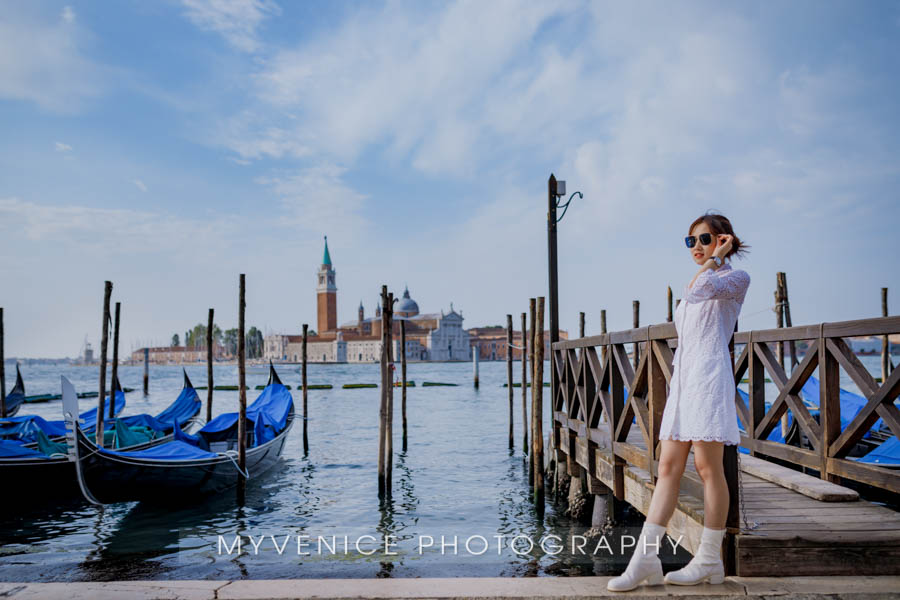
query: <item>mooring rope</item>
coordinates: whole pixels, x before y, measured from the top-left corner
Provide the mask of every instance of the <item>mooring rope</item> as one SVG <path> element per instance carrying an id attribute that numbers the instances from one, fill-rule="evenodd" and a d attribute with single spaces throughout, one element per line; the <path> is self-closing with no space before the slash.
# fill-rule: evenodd
<path id="1" fill-rule="evenodd" d="M 238 456 L 238 452 L 234 450 L 228 450 L 224 452 L 224 455 L 230 459 L 239 473 L 245 477 L 245 479 L 250 479 L 250 475 L 246 470 L 242 470 L 237 461 Z"/>

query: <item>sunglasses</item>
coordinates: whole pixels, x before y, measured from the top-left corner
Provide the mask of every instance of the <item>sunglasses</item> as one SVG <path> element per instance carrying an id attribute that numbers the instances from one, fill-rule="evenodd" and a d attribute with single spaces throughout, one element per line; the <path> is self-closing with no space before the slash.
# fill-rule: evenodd
<path id="1" fill-rule="evenodd" d="M 711 233 L 703 233 L 699 235 L 699 240 L 701 244 L 705 246 L 711 244 L 713 239 Z M 686 236 L 685 239 L 685 243 L 688 248 L 692 248 L 696 245 L 697 241 L 697 236 Z"/>

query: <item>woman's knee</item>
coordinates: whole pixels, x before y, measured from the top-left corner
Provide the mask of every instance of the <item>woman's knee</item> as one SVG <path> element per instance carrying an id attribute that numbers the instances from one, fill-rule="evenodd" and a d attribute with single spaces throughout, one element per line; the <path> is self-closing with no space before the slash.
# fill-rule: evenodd
<path id="1" fill-rule="evenodd" d="M 661 457 L 658 466 L 658 477 L 661 478 L 670 478 L 668 477 L 679 478 L 682 476 L 684 469 L 684 462 L 675 457 Z"/>
<path id="2" fill-rule="evenodd" d="M 720 479 L 724 480 L 724 467 L 722 463 L 718 463 L 711 461 L 699 456 L 695 453 L 695 467 L 699 475 L 704 482 L 715 481 Z"/>

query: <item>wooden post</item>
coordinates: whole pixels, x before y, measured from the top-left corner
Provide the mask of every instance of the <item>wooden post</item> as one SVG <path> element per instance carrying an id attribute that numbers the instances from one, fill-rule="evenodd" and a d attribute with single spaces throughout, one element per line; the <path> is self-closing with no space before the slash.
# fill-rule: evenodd
<path id="1" fill-rule="evenodd" d="M 776 286 L 774 294 L 776 311 L 776 327 L 780 329 L 784 327 L 784 299 L 783 294 L 781 272 L 776 272 Z M 777 341 L 775 347 L 777 361 L 783 371 L 785 366 L 784 353 L 784 341 Z M 780 423 L 782 438 L 786 440 L 789 430 L 788 415 L 788 411 L 784 411 L 786 412 L 781 416 Z"/>
<path id="2" fill-rule="evenodd" d="M 307 411 L 307 392 L 308 388 L 307 371 L 307 354 L 308 332 L 308 323 L 303 323 L 302 328 L 303 333 L 302 342 L 301 369 L 302 401 L 303 407 L 303 432 L 304 454 L 307 454 L 309 450 L 308 438 L 307 421 L 308 416 Z"/>
<path id="3" fill-rule="evenodd" d="M 406 452 L 406 362 L 406 319 L 400 319 L 400 346 L 403 348 L 400 351 L 400 383 L 401 387 L 400 398 L 400 409 L 403 419 L 403 451 Z"/>
<path id="4" fill-rule="evenodd" d="M 386 445 L 385 434 L 387 406 L 387 387 L 389 383 L 387 375 L 387 305 L 388 299 L 387 286 L 383 284 L 381 295 L 382 308 L 381 315 L 381 347 L 380 360 L 381 388 L 379 418 L 379 425 L 378 472 L 378 487 L 379 499 L 385 495 L 385 449 Z"/>
<path id="5" fill-rule="evenodd" d="M 534 342 L 536 326 L 536 298 L 530 298 L 529 305 L 530 322 L 531 326 L 529 330 L 530 349 L 528 354 L 531 377 L 531 418 L 528 425 L 531 437 L 531 443 L 528 451 L 529 459 L 529 485 L 534 489 L 535 474 L 534 449 L 534 404 L 535 368 L 535 349 Z"/>
<path id="6" fill-rule="evenodd" d="M 819 470 L 821 479 L 835 483 L 841 483 L 841 477 L 828 470 L 828 459 L 833 457 L 830 448 L 841 433 L 840 412 L 840 366 L 837 359 L 826 347 L 826 338 L 824 334 L 824 322 L 819 326 L 818 347 L 818 368 L 820 395 L 819 402 L 822 442 L 819 451 L 820 466 Z"/>
<path id="7" fill-rule="evenodd" d="M 585 337 L 585 313 L 580 311 L 579 316 L 579 337 Z M 552 364 L 552 359 L 551 362 Z"/>
<path id="8" fill-rule="evenodd" d="M 521 341 L 522 347 L 521 351 L 522 373 L 521 381 L 523 425 L 523 452 L 528 455 L 528 445 L 529 435 L 527 403 L 528 375 L 528 355 L 527 316 L 524 312 L 521 315 Z"/>
<path id="9" fill-rule="evenodd" d="M 651 442 L 648 446 L 648 454 L 649 464 L 653 466 L 653 461 L 658 461 L 660 457 L 661 447 L 659 443 L 659 432 L 666 399 L 666 382 L 662 366 L 653 350 L 654 344 L 659 344 L 658 348 L 667 345 L 665 341 L 651 341 L 648 336 L 646 349 L 647 355 L 647 399 L 649 427 Z M 655 487 L 659 473 L 651 467 L 650 472 L 650 479 Z M 650 328 L 644 328 L 649 332 Z"/>
<path id="10" fill-rule="evenodd" d="M 639 313 L 640 307 L 639 300 L 633 300 L 633 327 L 637 329 L 640 325 Z M 633 345 L 633 366 L 636 371 L 640 358 L 640 343 L 636 341 Z"/>
<path id="11" fill-rule="evenodd" d="M 671 286 L 667 286 L 667 322 L 673 322 L 673 294 Z"/>
<path id="12" fill-rule="evenodd" d="M 882 337 L 882 345 L 881 360 L 882 382 L 886 382 L 889 375 L 891 374 L 893 366 L 890 357 L 890 342 L 887 334 Z M 884 286 L 881 291 L 882 317 L 888 317 L 888 288 Z"/>
<path id="13" fill-rule="evenodd" d="M 0 306 L 0 417 L 5 418 L 6 416 L 6 401 L 5 378 L 5 367 L 4 344 L 3 313 L 3 308 Z"/>
<path id="14" fill-rule="evenodd" d="M 600 314 L 601 326 L 600 325 L 601 334 L 607 333 L 607 327 L 606 310 L 601 308 Z M 605 364 L 607 355 L 607 345 L 603 345 L 601 348 L 601 363 Z M 608 417 L 605 410 L 601 412 L 601 422 L 606 423 Z"/>
<path id="15" fill-rule="evenodd" d="M 387 330 L 388 346 L 387 354 L 388 368 L 386 374 L 389 384 L 387 387 L 387 413 L 386 432 L 385 436 L 386 440 L 386 451 L 385 462 L 386 468 L 385 477 L 386 491 L 389 498 L 392 496 L 392 433 L 393 411 L 393 375 L 394 367 L 393 363 L 394 359 L 393 354 L 393 313 L 394 297 L 392 292 L 388 293 Z"/>
<path id="16" fill-rule="evenodd" d="M 601 309 L 600 314 L 600 326 L 601 334 L 607 333 L 607 317 L 605 309 Z M 607 347 L 605 344 L 601 349 L 601 358 L 605 363 L 607 352 Z"/>
<path id="17" fill-rule="evenodd" d="M 542 417 L 544 345 L 544 329 L 543 325 L 544 303 L 544 297 L 537 297 L 537 321 L 535 329 L 535 374 L 532 385 L 533 395 L 533 418 L 535 425 L 533 434 L 535 475 L 535 501 L 539 515 L 543 513 L 544 503 L 543 448 Z"/>
<path id="18" fill-rule="evenodd" d="M 739 479 L 740 475 L 737 451 L 737 445 L 725 445 L 723 451 L 723 467 L 729 494 L 729 505 L 725 524 L 726 532 L 723 544 L 725 549 L 723 561 L 726 575 L 736 575 L 736 535 L 732 532 L 739 531 L 740 523 L 740 484 Z M 732 370 L 734 374 L 734 335 L 729 339 L 729 350 Z M 733 331 L 737 332 L 737 322 Z M 736 378 L 734 384 L 736 387 L 738 382 Z"/>
<path id="19" fill-rule="evenodd" d="M 402 402 L 401 406 L 402 416 L 402 449 L 405 453 L 407 449 L 407 414 L 406 409 L 407 389 L 407 367 L 406 344 L 406 326 L 405 328 L 406 319 L 400 320 L 401 346 L 401 398 Z"/>
<path id="20" fill-rule="evenodd" d="M 149 387 L 149 348 L 145 346 L 144 351 L 144 362 L 143 385 L 143 393 L 146 397 L 148 395 Z"/>
<path id="21" fill-rule="evenodd" d="M 207 389 L 206 423 L 209 423 L 212 419 L 213 390 L 214 386 L 214 375 L 213 370 L 214 352 L 213 347 L 214 309 L 209 307 L 208 314 L 207 341 L 207 376 L 208 374 Z"/>
<path id="22" fill-rule="evenodd" d="M 513 349 L 513 336 L 512 315 L 507 313 L 507 342 L 506 353 L 508 390 L 509 418 L 508 445 L 511 451 L 514 447 L 514 431 L 513 414 L 514 410 L 513 406 L 514 402 L 513 379 L 513 365 L 512 361 Z"/>
<path id="23" fill-rule="evenodd" d="M 781 290 L 784 307 L 785 322 L 785 326 L 789 328 L 792 327 L 792 322 L 790 310 L 790 303 L 786 277 L 786 273 L 781 272 Z M 789 342 L 789 347 L 791 358 L 791 365 L 792 369 L 800 363 L 797 358 L 796 345 L 795 340 L 791 339 Z"/>
<path id="24" fill-rule="evenodd" d="M 106 369 L 108 345 L 110 312 L 109 306 L 112 289 L 112 282 L 106 280 L 104 294 L 100 365 L 99 382 L 98 403 L 95 440 L 98 447 L 103 447 L 104 415 L 104 404 L 106 396 L 105 383 L 106 385 Z"/>
<path id="25" fill-rule="evenodd" d="M 110 401 L 108 412 L 109 418 L 111 422 L 115 417 L 115 410 L 116 388 L 118 364 L 118 346 L 120 319 L 120 302 L 115 302 L 114 332 L 113 357 L 111 380 Z"/>
<path id="26" fill-rule="evenodd" d="M 473 361 L 474 381 L 474 388 L 477 389 L 479 388 L 479 382 L 478 363 L 480 346 L 477 341 L 476 344 L 472 346 Z"/>
<path id="27" fill-rule="evenodd" d="M 238 366 L 239 408 L 238 431 L 238 464 L 240 473 L 238 479 L 238 500 L 243 503 L 246 481 L 244 474 L 246 470 L 246 433 L 247 429 L 246 418 L 246 391 L 245 336 L 245 274 L 241 273 L 239 277 L 238 348 Z"/>

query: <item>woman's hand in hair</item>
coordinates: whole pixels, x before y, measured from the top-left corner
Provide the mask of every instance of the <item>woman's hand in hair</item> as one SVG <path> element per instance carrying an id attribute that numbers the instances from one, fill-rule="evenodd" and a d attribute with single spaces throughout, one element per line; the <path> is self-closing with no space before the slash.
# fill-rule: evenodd
<path id="1" fill-rule="evenodd" d="M 713 253 L 713 255 L 723 259 L 731 251 L 733 236 L 728 234 L 719 234 L 717 237 L 717 246 Z"/>

